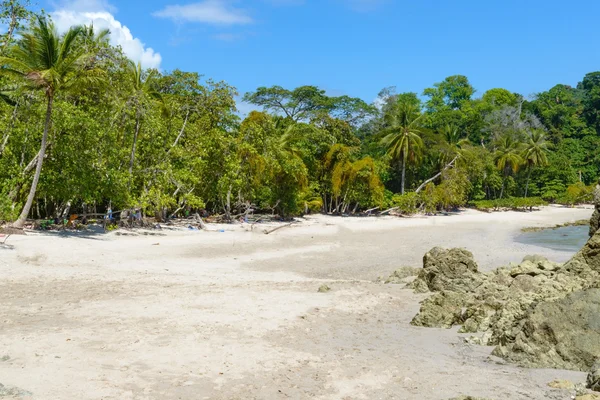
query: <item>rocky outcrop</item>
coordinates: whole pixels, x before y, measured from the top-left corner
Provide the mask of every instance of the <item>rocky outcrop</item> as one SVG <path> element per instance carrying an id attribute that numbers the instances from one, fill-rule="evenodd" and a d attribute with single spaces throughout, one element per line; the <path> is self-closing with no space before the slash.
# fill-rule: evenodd
<path id="1" fill-rule="evenodd" d="M 590 221 L 590 227 L 589 234 L 591 238 L 600 228 L 600 179 L 598 184 L 595 188 L 594 193 L 594 197 L 593 201 L 594 201 L 595 208 L 594 212 Z"/>
<path id="2" fill-rule="evenodd" d="M 588 374 L 586 383 L 587 387 L 588 388 L 595 391 L 600 392 L 600 359 L 596 360 L 589 373 Z"/>
<path id="3" fill-rule="evenodd" d="M 387 284 L 389 283 L 396 284 L 406 283 L 407 278 L 409 278 L 417 276 L 421 270 L 421 268 L 417 268 L 408 266 L 404 266 L 394 271 L 384 282 Z"/>
<path id="4" fill-rule="evenodd" d="M 558 301 L 546 301 L 538 303 L 524 318 L 520 324 L 519 330 L 513 342 L 496 347 L 494 354 L 523 365 L 587 371 L 593 366 L 596 359 L 600 358 L 600 289 L 591 289 L 573 293 Z"/>
<path id="5" fill-rule="evenodd" d="M 455 248 L 453 249 L 445 249 L 436 247 L 426 253 L 423 259 L 423 269 L 419 271 L 417 278 L 411 286 L 418 292 L 437 291 L 444 291 L 446 290 L 455 292 L 466 293 L 474 290 L 481 282 L 477 264 L 474 259 L 472 253 L 464 249 Z"/>
<path id="6" fill-rule="evenodd" d="M 464 322 L 463 310 L 470 298 L 467 294 L 450 291 L 442 291 L 431 296 L 422 302 L 421 310 L 410 323 L 415 326 L 431 327 L 450 328 L 455 325 L 458 325 Z"/>
<path id="7" fill-rule="evenodd" d="M 412 286 L 417 292 L 431 291 L 435 293 L 421 303 L 421 309 L 411 323 L 416 326 L 433 327 L 450 327 L 454 325 L 462 325 L 459 332 L 475 334 L 468 340 L 472 343 L 497 346 L 493 353 L 509 360 L 530 366 L 573 369 L 587 371 L 600 356 L 600 276 L 600 232 L 597 232 L 571 260 L 563 265 L 552 262 L 541 256 L 528 256 L 520 264 L 501 268 L 486 274 L 478 272 L 477 265 L 468 251 L 460 249 L 447 250 L 435 248 L 424 256 L 424 267 Z"/>

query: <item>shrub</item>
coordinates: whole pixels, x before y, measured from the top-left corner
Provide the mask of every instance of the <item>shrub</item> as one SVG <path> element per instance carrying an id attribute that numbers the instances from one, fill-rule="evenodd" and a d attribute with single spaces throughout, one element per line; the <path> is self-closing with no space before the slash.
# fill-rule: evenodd
<path id="1" fill-rule="evenodd" d="M 418 212 L 421 202 L 419 194 L 412 192 L 402 194 L 397 194 L 393 195 L 389 203 L 389 208 L 395 208 L 397 207 L 400 212 L 404 214 L 414 214 Z"/>
<path id="2" fill-rule="evenodd" d="M 474 201 L 470 203 L 475 209 L 482 211 L 491 212 L 489 211 L 510 210 L 522 211 L 525 210 L 530 210 L 534 207 L 544 206 L 548 204 L 546 201 L 538 197 L 531 197 L 525 198 L 512 197 L 508 198 L 491 200 L 484 200 Z"/>
<path id="3" fill-rule="evenodd" d="M 588 203 L 593 201 L 594 186 L 587 186 L 582 182 L 578 182 L 567 187 L 563 195 L 556 199 L 557 203 L 568 205 L 572 205 L 584 203 Z"/>

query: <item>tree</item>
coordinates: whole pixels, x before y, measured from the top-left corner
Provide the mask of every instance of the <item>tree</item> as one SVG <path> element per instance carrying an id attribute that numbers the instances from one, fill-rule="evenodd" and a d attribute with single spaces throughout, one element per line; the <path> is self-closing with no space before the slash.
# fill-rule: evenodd
<path id="1" fill-rule="evenodd" d="M 490 89 L 483 94 L 482 99 L 484 102 L 490 105 L 499 107 L 500 106 L 515 106 L 517 102 L 517 96 L 509 91 L 505 89 L 501 88 L 494 88 Z"/>
<path id="2" fill-rule="evenodd" d="M 496 140 L 494 157 L 497 167 L 504 175 L 500 197 L 501 199 L 503 197 L 506 181 L 506 179 L 510 172 L 516 173 L 523 162 L 521 155 L 522 143 L 516 139 L 516 135 L 505 134 Z"/>
<path id="3" fill-rule="evenodd" d="M 475 91 L 465 75 L 454 75 L 446 78 L 441 82 L 434 84 L 434 88 L 428 88 L 422 93 L 430 98 L 426 103 L 427 111 L 438 111 L 443 108 L 454 110 L 460 109 L 464 103 L 470 101 Z"/>
<path id="4" fill-rule="evenodd" d="M 19 217 L 14 224 L 15 227 L 22 228 L 26 220 L 34 200 L 41 172 L 47 144 L 48 134 L 52 125 L 52 118 L 53 104 L 56 96 L 63 91 L 77 90 L 99 82 L 102 78 L 102 71 L 95 68 L 83 68 L 87 55 L 82 49 L 75 46 L 75 42 L 84 29 L 79 26 L 71 27 L 63 36 L 59 35 L 53 23 L 47 21 L 45 17 L 39 16 L 34 24 L 26 31 L 21 33 L 21 37 L 15 45 L 9 48 L 7 57 L 0 57 L 0 62 L 3 66 L 0 73 L 16 76 L 27 86 L 43 92 L 47 103 L 44 127 L 35 173 L 27 200 Z"/>
<path id="5" fill-rule="evenodd" d="M 141 130 L 141 126 L 144 115 L 144 109 L 148 100 L 157 100 L 162 102 L 162 95 L 156 89 L 158 73 L 156 70 L 143 71 L 141 63 L 136 63 L 130 60 L 127 62 L 126 72 L 129 80 L 132 85 L 131 89 L 131 93 L 127 104 L 133 106 L 135 113 L 135 125 L 130 156 L 129 170 L 130 178 L 132 175 L 135 159 L 135 155 L 138 138 Z"/>
<path id="6" fill-rule="evenodd" d="M 22 28 L 23 22 L 27 20 L 33 16 L 33 14 L 28 8 L 31 4 L 29 0 L 2 0 L 0 3 L 0 24 L 6 27 L 6 32 L 0 35 L 0 51 L 3 55 L 5 52 L 12 43 L 16 32 Z"/>
<path id="7" fill-rule="evenodd" d="M 532 168 L 540 166 L 548 166 L 548 161 L 547 154 L 549 150 L 548 145 L 545 139 L 545 133 L 541 130 L 533 130 L 528 136 L 524 146 L 522 158 L 526 164 L 527 170 L 527 177 L 524 197 L 527 197 Z"/>
<path id="8" fill-rule="evenodd" d="M 376 111 L 375 107 L 358 98 L 353 98 L 348 96 L 330 97 L 326 95 L 325 91 L 315 86 L 302 86 L 290 91 L 280 86 L 260 87 L 254 92 L 245 93 L 243 101 L 262 107 L 266 111 L 280 113 L 296 122 L 312 120 L 322 114 L 328 114 L 354 125 L 364 121 L 368 117 L 374 115 Z"/>
<path id="9" fill-rule="evenodd" d="M 407 161 L 415 162 L 423 145 L 423 141 L 421 137 L 422 131 L 420 124 L 423 115 L 410 103 L 400 103 L 389 112 L 385 117 L 387 126 L 383 131 L 386 136 L 381 140 L 381 144 L 385 147 L 389 156 L 394 160 L 399 160 L 401 163 L 401 194 L 404 194 L 405 190 L 406 165 Z"/>
<path id="10" fill-rule="evenodd" d="M 315 113 L 319 111 L 328 109 L 329 105 L 324 91 L 314 86 L 302 86 L 292 90 L 287 90 L 280 86 L 274 86 L 269 88 L 265 87 L 260 87 L 254 92 L 246 93 L 243 98 L 243 101 L 259 106 L 263 107 L 266 111 L 279 112 L 295 121 L 308 119 Z"/>

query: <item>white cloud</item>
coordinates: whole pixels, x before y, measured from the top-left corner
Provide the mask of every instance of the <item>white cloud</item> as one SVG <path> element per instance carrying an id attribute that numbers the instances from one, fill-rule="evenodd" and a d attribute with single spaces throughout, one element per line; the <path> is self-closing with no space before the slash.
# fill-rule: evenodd
<path id="1" fill-rule="evenodd" d="M 157 17 L 170 19 L 176 22 L 196 22 L 219 25 L 225 25 L 248 24 L 253 22 L 253 19 L 249 16 L 245 10 L 233 7 L 225 0 L 207 0 L 185 5 L 168 5 L 163 9 L 152 14 Z"/>
<path id="2" fill-rule="evenodd" d="M 115 18 L 112 13 L 117 10 L 104 0 L 77 0 L 72 2 L 63 2 L 59 8 L 51 13 L 52 18 L 56 25 L 59 31 L 63 32 L 73 25 L 81 25 L 93 23 L 94 27 L 98 29 L 109 29 L 111 33 L 110 38 L 111 44 L 121 46 L 124 52 L 128 57 L 137 62 L 140 61 L 145 68 L 159 68 L 162 60 L 161 55 L 145 45 L 139 38 L 135 38 L 129 29 Z"/>

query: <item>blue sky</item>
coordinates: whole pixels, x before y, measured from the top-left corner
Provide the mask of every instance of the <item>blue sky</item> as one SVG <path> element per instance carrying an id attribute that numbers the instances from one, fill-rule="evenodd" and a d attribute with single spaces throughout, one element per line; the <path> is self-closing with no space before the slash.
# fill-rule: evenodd
<path id="1" fill-rule="evenodd" d="M 600 0 L 574 0 L 569 2 L 554 0 L 202 0 L 109 0 L 42 0 L 42 6 L 53 15 L 59 26 L 94 19 L 97 25 L 107 24 L 132 58 L 140 59 L 148 66 L 158 66 L 164 70 L 180 69 L 199 72 L 207 77 L 228 82 L 243 93 L 259 86 L 281 85 L 289 88 L 309 84 L 324 88 L 333 95 L 346 94 L 372 102 L 383 87 L 396 86 L 398 90 L 419 92 L 450 75 L 465 74 L 480 94 L 493 87 L 502 87 L 528 96 L 559 83 L 575 85 L 588 72 L 600 70 L 599 25 Z"/>

